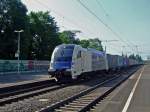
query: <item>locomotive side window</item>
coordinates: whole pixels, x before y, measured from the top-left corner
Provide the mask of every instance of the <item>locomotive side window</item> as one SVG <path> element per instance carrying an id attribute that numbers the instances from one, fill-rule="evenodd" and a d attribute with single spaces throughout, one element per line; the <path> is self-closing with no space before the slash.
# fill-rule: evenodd
<path id="1" fill-rule="evenodd" d="M 77 58 L 81 58 L 81 51 L 79 51 L 77 55 Z"/>

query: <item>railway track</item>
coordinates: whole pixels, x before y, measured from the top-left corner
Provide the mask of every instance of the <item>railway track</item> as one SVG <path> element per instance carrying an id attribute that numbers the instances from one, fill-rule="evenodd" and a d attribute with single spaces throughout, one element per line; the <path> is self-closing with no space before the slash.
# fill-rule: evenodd
<path id="1" fill-rule="evenodd" d="M 27 83 L 23 84 L 13 85 L 5 87 L 0 88 L 0 99 L 11 96 L 19 94 L 24 92 L 33 91 L 35 90 L 44 88 L 49 86 L 54 85 L 54 80 L 42 80 L 44 81 L 39 81 Z"/>
<path id="2" fill-rule="evenodd" d="M 42 81 L 30 83 L 19 85 L 6 87 L 4 88 L 0 88 L 0 106 L 7 104 L 9 104 L 13 102 L 15 102 L 19 100 L 23 100 L 23 99 L 31 97 L 44 93 L 58 89 L 62 88 L 68 85 L 60 85 L 56 84 L 54 80 L 44 80 L 46 81 Z"/>
<path id="3" fill-rule="evenodd" d="M 27 98 L 35 96 L 49 92 L 64 88 L 68 86 L 69 86 L 80 83 L 81 82 L 85 82 L 83 81 L 78 81 L 70 83 L 63 84 L 59 84 L 54 81 L 56 80 L 45 80 L 43 81 L 35 82 L 23 84 L 11 86 L 6 87 L 2 88 L 0 88 L 0 106 L 2 106 L 6 104 L 11 104 L 13 102 L 17 102 Z"/>
<path id="4" fill-rule="evenodd" d="M 116 88 L 122 83 L 130 77 L 137 69 L 125 75 L 119 75 L 119 74 L 114 77 L 104 81 L 96 85 L 95 86 L 81 92 L 64 100 L 63 100 L 45 108 L 43 108 L 39 111 L 37 112 L 84 112 L 89 110 L 95 105 L 108 95 L 111 92 Z"/>

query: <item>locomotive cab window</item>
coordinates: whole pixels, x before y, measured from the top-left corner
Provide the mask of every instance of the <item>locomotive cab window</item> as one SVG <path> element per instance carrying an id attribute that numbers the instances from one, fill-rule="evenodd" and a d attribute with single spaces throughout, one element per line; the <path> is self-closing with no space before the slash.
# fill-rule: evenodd
<path id="1" fill-rule="evenodd" d="M 72 61 L 72 57 L 74 49 L 74 46 L 65 46 L 64 48 L 63 46 L 63 50 L 62 48 L 60 52 L 56 57 L 55 55 L 54 61 L 59 62 L 63 62 L 68 61 L 68 62 Z"/>

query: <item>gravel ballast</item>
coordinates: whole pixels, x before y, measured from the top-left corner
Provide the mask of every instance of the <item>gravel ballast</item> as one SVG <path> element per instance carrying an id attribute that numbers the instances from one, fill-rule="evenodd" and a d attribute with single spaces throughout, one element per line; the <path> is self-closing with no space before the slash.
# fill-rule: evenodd
<path id="1" fill-rule="evenodd" d="M 54 103 L 59 102 L 59 101 L 69 97 L 86 89 L 92 86 L 97 84 L 98 83 L 103 80 L 102 78 L 96 79 L 92 80 L 80 83 L 80 84 L 68 86 L 64 88 L 50 92 L 40 95 L 32 97 L 32 98 L 22 100 L 22 101 L 15 102 L 11 104 L 7 104 L 4 106 L 0 107 L 0 112 L 34 112 L 38 110 Z"/>
<path id="2" fill-rule="evenodd" d="M 93 86 L 103 81 L 105 81 L 103 80 L 107 78 L 105 77 L 95 77 L 95 79 L 90 80 L 77 83 L 78 84 L 71 85 L 60 89 L 45 93 L 41 95 L 36 96 L 26 99 L 25 99 L 21 101 L 15 102 L 11 104 L 7 104 L 4 106 L 0 107 L 0 112 L 35 112 L 41 109 L 42 108 L 46 108 L 44 107 L 49 106 L 55 103 L 65 99 L 80 92 Z M 136 67 L 134 68 L 129 70 L 128 68 L 128 72 L 122 72 L 122 74 L 127 74 L 136 69 L 137 69 Z"/>

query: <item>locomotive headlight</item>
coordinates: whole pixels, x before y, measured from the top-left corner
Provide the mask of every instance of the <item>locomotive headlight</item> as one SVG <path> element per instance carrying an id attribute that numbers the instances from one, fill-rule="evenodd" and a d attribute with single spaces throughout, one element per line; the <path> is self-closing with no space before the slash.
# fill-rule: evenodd
<path id="1" fill-rule="evenodd" d="M 50 63 L 50 65 L 49 69 L 53 69 L 53 63 Z"/>
<path id="2" fill-rule="evenodd" d="M 70 69 L 66 69 L 66 71 L 70 72 L 72 70 Z"/>

